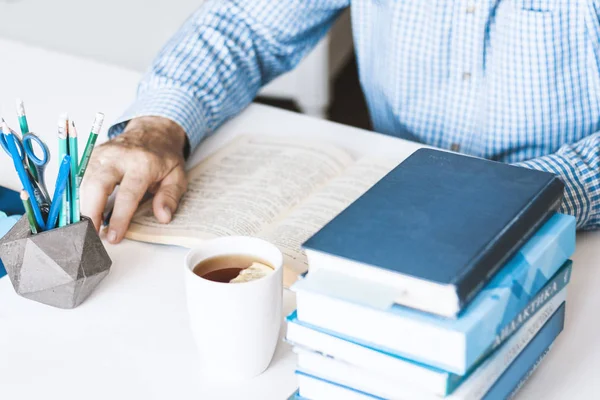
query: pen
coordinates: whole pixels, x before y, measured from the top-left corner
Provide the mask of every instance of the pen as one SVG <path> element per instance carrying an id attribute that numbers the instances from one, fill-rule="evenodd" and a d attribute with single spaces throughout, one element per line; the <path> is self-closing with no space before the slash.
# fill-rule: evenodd
<path id="1" fill-rule="evenodd" d="M 22 136 L 29 132 L 29 128 L 25 110 L 24 102 L 20 99 L 16 99 L 16 106 L 17 114 L 21 132 Z M 32 161 L 27 158 L 27 164 L 32 175 L 35 180 L 38 180 L 37 171 Z M 31 151 L 32 150 L 29 142 L 25 143 L 24 141 L 23 145 L 27 147 L 27 150 Z"/>
<path id="2" fill-rule="evenodd" d="M 94 121 L 92 127 L 86 146 L 83 153 L 81 162 L 78 169 L 78 185 L 80 184 L 84 176 L 92 153 L 99 133 L 101 129 L 103 122 L 104 118 L 104 114 L 100 113 L 97 113 Z"/>
<path id="3" fill-rule="evenodd" d="M 14 135 L 10 130 L 4 119 L 1 120 L 2 128 L 2 133 L 6 135 L 7 146 L 12 157 L 14 166 L 17 172 L 19 178 L 30 198 L 31 199 L 35 199 L 34 190 L 25 168 L 15 141 Z M 44 230 L 45 224 L 40 208 L 37 201 L 31 201 L 32 207 L 36 222 L 40 230 Z M 24 153 L 22 157 L 25 157 Z"/>
<path id="4" fill-rule="evenodd" d="M 71 157 L 68 155 L 64 155 L 60 165 L 55 187 L 55 190 L 48 218 L 47 229 L 55 229 L 59 212 L 62 208 L 62 203 L 65 199 L 64 194 L 68 185 L 71 165 Z"/>
<path id="5" fill-rule="evenodd" d="M 74 122 L 71 119 L 68 129 L 68 146 L 71 165 L 70 172 L 70 197 L 71 219 L 71 223 L 75 223 L 80 221 L 79 196 L 79 188 L 77 175 L 78 163 L 78 144 L 77 133 Z"/>
<path id="6" fill-rule="evenodd" d="M 20 197 L 22 201 L 30 227 L 32 234 L 38 234 L 38 229 L 33 212 L 31 205 L 30 199 L 28 193 L 23 189 L 20 193 Z"/>
<path id="7" fill-rule="evenodd" d="M 58 124 L 58 135 L 59 163 L 60 161 L 59 168 L 62 164 L 64 157 L 69 154 L 68 149 L 67 130 L 68 118 L 68 114 L 62 114 L 59 119 Z M 70 223 L 69 193 L 69 186 L 67 181 L 67 189 L 63 192 L 62 196 L 58 227 L 64 227 Z"/>

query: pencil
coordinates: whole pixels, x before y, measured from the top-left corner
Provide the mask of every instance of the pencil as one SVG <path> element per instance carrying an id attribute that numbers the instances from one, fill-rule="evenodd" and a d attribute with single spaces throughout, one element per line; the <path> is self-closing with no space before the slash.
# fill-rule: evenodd
<path id="1" fill-rule="evenodd" d="M 17 114 L 21 132 L 22 136 L 29 132 L 29 128 L 25 110 L 24 102 L 20 99 L 16 99 L 16 106 Z M 27 158 L 28 167 L 31 173 L 35 180 L 38 180 L 39 178 L 37 175 L 37 170 L 35 166 L 31 160 Z M 24 142 L 23 145 L 27 146 L 27 150 L 32 150 L 31 147 L 30 142 Z"/>
<path id="2" fill-rule="evenodd" d="M 65 156 L 69 154 L 68 149 L 67 130 L 68 118 L 68 114 L 62 114 L 59 119 L 58 126 L 59 155 L 59 167 L 61 164 Z M 64 227 L 70 223 L 69 194 L 69 185 L 67 181 L 67 189 L 63 192 L 59 217 L 58 227 Z"/>
<path id="3" fill-rule="evenodd" d="M 96 142 L 97 138 L 102 126 L 104 118 L 104 114 L 100 113 L 97 113 L 85 148 L 83 153 L 81 162 L 78 169 L 78 185 L 80 185 L 84 177 L 88 164 Z"/>
<path id="4" fill-rule="evenodd" d="M 37 234 L 39 230 L 34 217 L 33 211 L 28 193 L 23 189 L 20 193 L 20 197 L 22 201 L 30 227 L 32 234 Z"/>
<path id="5" fill-rule="evenodd" d="M 71 164 L 70 173 L 70 197 L 71 219 L 71 223 L 75 223 L 80 221 L 79 194 L 79 188 L 77 175 L 78 165 L 78 142 L 77 133 L 74 122 L 71 119 L 68 129 L 69 155 L 71 157 L 70 166 Z"/>
<path id="6" fill-rule="evenodd" d="M 28 123 L 25 110 L 24 103 L 21 99 L 17 99 L 16 102 L 16 106 L 18 119 L 22 135 L 23 134 L 29 133 L 29 130 Z"/>
<path id="7" fill-rule="evenodd" d="M 48 217 L 47 226 L 48 230 L 55 229 L 59 211 L 62 207 L 62 203 L 64 200 L 64 194 L 68 185 L 71 162 L 69 155 L 65 155 L 62 159 L 57 178 L 55 188 L 52 204 Z"/>

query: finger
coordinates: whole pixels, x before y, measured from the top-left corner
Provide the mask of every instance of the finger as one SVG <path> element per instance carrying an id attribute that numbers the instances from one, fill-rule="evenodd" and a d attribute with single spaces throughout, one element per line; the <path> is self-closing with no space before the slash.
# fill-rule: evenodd
<path id="1" fill-rule="evenodd" d="M 100 229 L 102 222 L 102 215 L 109 197 L 122 179 L 122 173 L 114 167 L 106 167 L 94 168 L 92 173 L 87 174 L 81 185 L 80 196 L 82 214 L 90 218 L 93 222 L 96 230 Z"/>
<path id="2" fill-rule="evenodd" d="M 165 224 L 170 222 L 175 211 L 176 211 L 180 201 L 187 188 L 187 180 L 184 169 L 181 167 L 177 167 L 164 178 L 159 187 L 155 195 L 153 202 L 153 208 L 154 214 L 158 221 Z"/>
<path id="3" fill-rule="evenodd" d="M 160 182 L 156 182 L 152 184 L 151 184 L 149 188 L 148 187 L 148 192 L 153 195 L 157 193 L 159 186 L 160 188 Z"/>
<path id="4" fill-rule="evenodd" d="M 131 220 L 140 202 L 151 182 L 149 176 L 143 173 L 136 173 L 128 172 L 123 178 L 116 196 L 112 217 L 111 216 L 107 237 L 108 241 L 112 243 L 119 243 L 125 235 Z"/>

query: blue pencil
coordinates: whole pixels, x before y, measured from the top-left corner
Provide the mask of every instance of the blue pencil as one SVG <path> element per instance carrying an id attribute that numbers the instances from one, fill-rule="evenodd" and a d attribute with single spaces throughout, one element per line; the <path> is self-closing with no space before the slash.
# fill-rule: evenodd
<path id="1" fill-rule="evenodd" d="M 1 121 L 2 125 L 1 129 L 3 134 L 5 134 L 6 138 L 7 146 L 13 160 L 13 163 L 23 187 L 27 192 L 30 198 L 33 211 L 36 222 L 41 231 L 45 230 L 45 223 L 38 203 L 35 199 L 35 193 L 25 168 L 19 152 L 16 146 L 14 135 L 10 130 L 3 118 Z M 24 158 L 25 154 L 23 154 Z"/>
<path id="2" fill-rule="evenodd" d="M 58 124 L 58 128 L 59 156 L 58 161 L 62 162 L 64 156 L 69 154 L 68 147 L 68 114 L 61 114 Z M 69 205 L 70 191 L 67 183 L 67 188 L 64 192 L 61 202 L 61 209 L 59 213 L 59 227 L 67 226 L 70 222 L 70 209 Z"/>
<path id="3" fill-rule="evenodd" d="M 64 201 L 63 194 L 65 192 L 69 179 L 69 175 L 71 163 L 71 157 L 65 154 L 60 165 L 51 207 L 48 218 L 47 227 L 48 230 L 55 228 L 58 219 L 58 215 L 62 207 L 62 202 Z"/>

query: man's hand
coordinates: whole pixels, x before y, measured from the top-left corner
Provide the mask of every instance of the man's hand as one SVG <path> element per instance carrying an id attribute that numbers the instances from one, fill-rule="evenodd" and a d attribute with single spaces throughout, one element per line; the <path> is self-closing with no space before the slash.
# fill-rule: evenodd
<path id="1" fill-rule="evenodd" d="M 81 198 L 82 214 L 92 219 L 96 229 L 101 229 L 102 215 L 108 199 L 117 185 L 120 185 L 115 201 L 113 214 L 110 220 L 107 237 L 109 242 L 116 243 L 121 241 L 138 206 L 140 201 L 147 191 L 155 193 L 153 204 L 153 212 L 160 223 L 169 223 L 187 187 L 187 182 L 185 173 L 183 151 L 186 139 L 185 133 L 179 125 L 168 119 L 159 117 L 140 117 L 130 121 L 123 133 L 114 139 L 96 148 L 93 153 L 81 187 Z"/>

